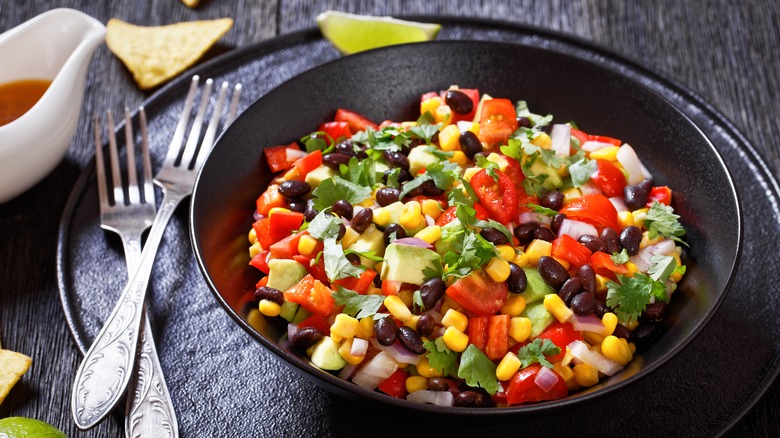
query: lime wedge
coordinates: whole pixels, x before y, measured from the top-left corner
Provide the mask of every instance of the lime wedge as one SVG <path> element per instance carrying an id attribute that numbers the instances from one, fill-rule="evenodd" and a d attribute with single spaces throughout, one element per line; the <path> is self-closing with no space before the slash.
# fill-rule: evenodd
<path id="1" fill-rule="evenodd" d="M 438 24 L 413 22 L 387 17 L 364 16 L 329 10 L 320 14 L 316 20 L 322 34 L 327 39 L 343 54 L 350 54 L 371 49 L 390 45 L 434 40 L 442 26 Z"/>
<path id="2" fill-rule="evenodd" d="M 0 437 L 17 438 L 68 438 L 65 434 L 58 429 L 42 421 L 24 417 L 9 417 L 0 419 Z"/>

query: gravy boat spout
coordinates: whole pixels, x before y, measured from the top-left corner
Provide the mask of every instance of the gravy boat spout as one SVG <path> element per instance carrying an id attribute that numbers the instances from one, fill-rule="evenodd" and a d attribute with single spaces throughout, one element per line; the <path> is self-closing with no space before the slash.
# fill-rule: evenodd
<path id="1" fill-rule="evenodd" d="M 15 120 L 0 127 L 0 203 L 8 201 L 34 185 L 49 173 L 62 159 L 74 135 L 82 104 L 87 70 L 94 51 L 104 40 L 106 30 L 102 23 L 87 15 L 71 9 L 55 9 L 38 16 L 0 35 L 0 56 L 3 66 L 0 70 L 0 84 L 29 79 L 41 79 L 52 81 L 47 90 L 31 109 Z"/>

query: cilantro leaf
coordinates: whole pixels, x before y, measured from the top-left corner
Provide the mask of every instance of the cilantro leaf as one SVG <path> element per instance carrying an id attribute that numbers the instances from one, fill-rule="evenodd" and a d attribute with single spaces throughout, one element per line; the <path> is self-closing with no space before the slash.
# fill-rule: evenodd
<path id="1" fill-rule="evenodd" d="M 366 259 L 374 261 L 384 261 L 384 258 L 376 255 L 376 251 L 371 250 L 365 251 L 358 251 L 351 249 L 346 249 L 344 254 L 355 254 Z"/>
<path id="2" fill-rule="evenodd" d="M 370 197 L 372 188 L 359 185 L 336 176 L 325 180 L 312 192 L 314 199 L 314 207 L 318 210 L 323 210 L 331 206 L 336 202 L 340 200 L 345 200 L 351 204 L 357 204 Z"/>
<path id="3" fill-rule="evenodd" d="M 438 132 L 441 126 L 440 124 L 432 124 L 424 123 L 414 126 L 410 127 L 408 131 L 414 137 L 424 140 L 427 144 L 431 144 L 431 139 L 436 132 Z"/>
<path id="4" fill-rule="evenodd" d="M 457 376 L 465 380 L 466 384 L 472 387 L 481 387 L 487 391 L 490 395 L 494 395 L 498 390 L 499 385 L 496 376 L 496 365 L 478 348 L 471 343 L 466 350 L 461 354 L 460 365 L 457 372 Z"/>
<path id="5" fill-rule="evenodd" d="M 652 264 L 648 269 L 647 273 L 653 280 L 665 283 L 671 274 L 672 275 L 678 267 L 674 257 L 657 254 L 652 256 L 650 260 Z"/>
<path id="6" fill-rule="evenodd" d="M 387 179 L 386 186 L 393 188 L 399 188 L 400 184 L 398 180 L 400 176 L 401 168 L 393 168 L 387 175 Z"/>
<path id="7" fill-rule="evenodd" d="M 487 159 L 484 155 L 475 155 L 476 162 L 474 163 L 481 168 L 486 169 L 486 173 L 494 179 L 494 181 L 498 181 L 498 175 L 496 174 L 496 170 L 499 170 L 499 165 L 496 163 Z"/>
<path id="8" fill-rule="evenodd" d="M 425 341 L 423 345 L 428 351 L 427 358 L 431 367 L 442 372 L 444 376 L 453 375 L 457 372 L 457 354 L 448 348 L 441 337 L 440 337 L 433 341 Z"/>
<path id="9" fill-rule="evenodd" d="M 548 339 L 541 340 L 537 338 L 531 343 L 525 345 L 518 350 L 517 355 L 521 362 L 523 368 L 527 367 L 534 363 L 538 363 L 548 368 L 553 368 L 553 365 L 546 359 L 545 355 L 549 355 L 552 356 L 560 353 L 561 349 Z"/>
<path id="10" fill-rule="evenodd" d="M 523 150 L 521 140 L 509 138 L 507 145 L 501 146 L 500 149 L 501 153 L 505 155 L 513 158 L 517 160 L 522 160 Z"/>
<path id="11" fill-rule="evenodd" d="M 527 102 L 523 100 L 519 100 L 516 104 L 516 113 L 518 117 L 522 117 L 527 118 L 532 122 L 535 128 L 545 126 L 552 122 L 552 115 L 543 116 L 536 114 L 530 112 L 528 108 Z"/>
<path id="12" fill-rule="evenodd" d="M 588 160 L 583 158 L 569 166 L 569 172 L 571 176 L 573 187 L 580 187 L 586 183 L 597 169 L 598 165 L 595 160 Z"/>
<path id="13" fill-rule="evenodd" d="M 427 181 L 432 180 L 438 189 L 446 190 L 450 189 L 454 181 L 458 178 L 461 169 L 457 164 L 446 161 L 441 161 L 430 165 L 426 167 L 426 171 L 412 180 L 404 184 L 398 199 L 403 199 L 407 194 Z"/>
<path id="14" fill-rule="evenodd" d="M 431 176 L 426 172 L 420 175 L 419 175 L 412 180 L 405 183 L 399 195 L 399 199 L 403 199 L 408 193 L 417 188 L 427 181 L 431 180 Z"/>
<path id="15" fill-rule="evenodd" d="M 629 256 L 627 251 L 624 247 L 621 252 L 615 253 L 610 256 L 610 259 L 617 265 L 626 264 L 629 260 Z"/>
<path id="16" fill-rule="evenodd" d="M 412 298 L 413 307 L 416 309 L 424 309 L 425 305 L 422 298 L 421 292 L 419 289 L 414 291 Z"/>
<path id="17" fill-rule="evenodd" d="M 685 230 L 679 222 L 679 215 L 675 214 L 673 208 L 654 200 L 646 215 L 645 224 L 649 232 L 648 238 L 653 239 L 660 235 L 685 244 L 680 238 L 686 234 Z"/>
<path id="18" fill-rule="evenodd" d="M 351 157 L 347 165 L 340 165 L 340 171 L 342 176 L 345 180 L 361 186 L 372 186 L 377 183 L 377 173 L 375 169 L 375 162 L 371 159 L 358 160 L 356 157 Z"/>
<path id="19" fill-rule="evenodd" d="M 552 209 L 548 208 L 535 204 L 528 203 L 523 205 L 528 207 L 532 212 L 554 218 L 558 213 L 558 212 Z"/>
<path id="20" fill-rule="evenodd" d="M 339 286 L 331 295 L 334 299 L 336 304 L 345 306 L 343 312 L 358 319 L 369 316 L 375 315 L 383 303 L 383 295 L 362 295 L 356 292 Z"/>
<path id="21" fill-rule="evenodd" d="M 354 277 L 358 277 L 365 271 L 365 267 L 356 266 L 352 265 L 346 257 L 341 244 L 336 242 L 336 237 L 329 237 L 324 240 L 324 248 L 323 253 L 326 275 L 331 282 L 340 279 L 345 278 L 350 276 Z"/>
<path id="22" fill-rule="evenodd" d="M 447 152 L 442 150 L 437 147 L 433 146 L 429 146 L 425 148 L 426 152 L 430 153 L 440 160 L 446 160 L 454 156 L 454 152 Z"/>
<path id="23" fill-rule="evenodd" d="M 418 125 L 427 124 L 434 124 L 435 120 L 435 119 L 431 112 L 427 111 L 419 117 L 416 122 Z"/>
<path id="24" fill-rule="evenodd" d="M 648 276 L 643 274 L 636 273 L 631 277 L 627 277 L 617 274 L 619 282 L 608 281 L 607 285 L 608 291 L 606 304 L 614 309 L 616 314 L 621 322 L 625 323 L 634 320 L 640 316 L 653 297 L 662 301 L 667 301 L 666 286 L 662 283 L 654 280 Z"/>
<path id="25" fill-rule="evenodd" d="M 304 144 L 306 151 L 310 153 L 319 150 L 324 150 L 328 149 L 329 144 L 333 143 L 333 139 L 323 131 L 316 131 L 306 136 L 301 139 L 301 143 Z"/>
<path id="26" fill-rule="evenodd" d="M 343 222 L 338 218 L 332 215 L 329 211 L 329 209 L 325 209 L 319 213 L 315 217 L 309 224 L 308 230 L 310 235 L 315 238 L 320 240 L 324 240 L 328 238 L 335 238 L 338 236 L 339 230 Z"/>
<path id="27" fill-rule="evenodd" d="M 506 227 L 500 223 L 492 219 L 486 220 L 478 220 L 476 217 L 476 210 L 464 204 L 457 204 L 456 209 L 456 216 L 460 221 L 464 225 L 482 228 L 492 228 L 497 230 L 503 234 L 511 243 L 512 239 L 512 235 Z"/>

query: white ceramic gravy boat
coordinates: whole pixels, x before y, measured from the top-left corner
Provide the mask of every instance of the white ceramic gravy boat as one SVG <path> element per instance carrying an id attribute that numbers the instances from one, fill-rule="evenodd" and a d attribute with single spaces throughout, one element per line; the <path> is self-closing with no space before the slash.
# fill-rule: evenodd
<path id="1" fill-rule="evenodd" d="M 28 112 L 10 123 L 0 127 L 0 203 L 8 201 L 26 190 L 46 176 L 62 159 L 73 137 L 79 117 L 88 67 L 95 49 L 104 41 L 105 27 L 92 17 L 72 9 L 55 9 L 40 15 L 0 35 L 0 83 L 4 83 L 27 79 L 46 79 L 52 81 L 46 92 Z"/>

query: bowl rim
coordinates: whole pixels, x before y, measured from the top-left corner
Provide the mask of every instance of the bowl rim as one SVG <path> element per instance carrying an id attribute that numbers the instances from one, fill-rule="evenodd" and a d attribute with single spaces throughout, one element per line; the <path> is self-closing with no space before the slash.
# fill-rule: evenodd
<path id="1" fill-rule="evenodd" d="M 712 306 L 686 336 L 650 365 L 643 365 L 641 370 L 623 380 L 605 387 L 591 387 L 559 399 L 530 404 L 487 408 L 476 408 L 441 406 L 411 402 L 404 399 L 397 399 L 375 391 L 371 391 L 319 369 L 268 339 L 255 329 L 225 301 L 207 271 L 196 235 L 195 201 L 206 162 L 199 172 L 195 184 L 189 211 L 189 235 L 198 266 L 213 295 L 232 319 L 265 348 L 271 350 L 278 359 L 308 379 L 327 386 L 332 391 L 348 397 L 362 396 L 373 402 L 411 410 L 437 414 L 473 417 L 503 417 L 509 415 L 537 414 L 565 408 L 613 393 L 645 377 L 668 362 L 697 337 L 718 310 L 732 287 L 743 250 L 743 215 L 740 198 L 732 174 L 719 152 L 697 124 L 665 96 L 655 89 L 603 62 L 598 62 L 568 53 L 541 47 L 559 55 L 573 58 L 580 62 L 590 63 L 620 75 L 665 102 L 679 117 L 696 130 L 705 141 L 725 175 L 737 215 L 736 219 L 737 231 L 735 252 L 731 261 L 729 275 L 722 291 Z M 244 116 L 250 108 L 292 82 L 303 80 L 347 59 L 361 58 L 410 46 L 477 44 L 476 45 L 541 48 L 532 44 L 503 41 L 465 40 L 435 40 L 383 47 L 333 59 L 304 71 L 284 81 L 250 104 L 234 121 Z M 572 43 L 591 54 L 595 52 L 617 63 L 639 69 L 649 76 L 675 88 L 685 88 L 655 72 L 611 52 L 578 39 L 567 36 L 562 36 L 527 26 L 528 32 L 554 36 L 565 43 Z M 231 127 L 227 127 L 215 142 L 215 148 Z M 480 24 L 483 20 L 474 20 Z"/>

